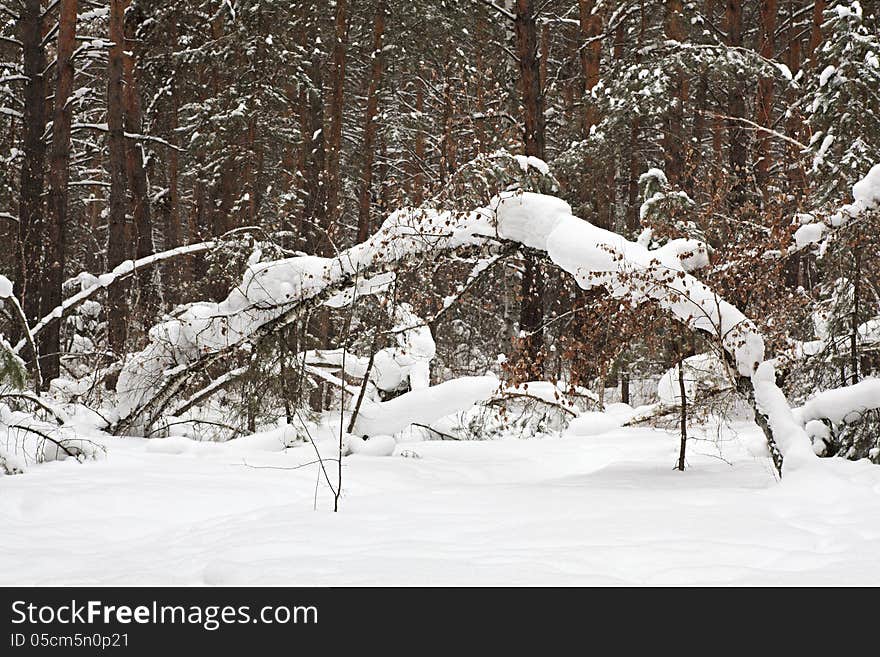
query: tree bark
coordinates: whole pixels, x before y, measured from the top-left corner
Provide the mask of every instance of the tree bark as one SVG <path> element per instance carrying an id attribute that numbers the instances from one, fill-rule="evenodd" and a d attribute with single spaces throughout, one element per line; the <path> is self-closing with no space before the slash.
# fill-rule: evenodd
<path id="1" fill-rule="evenodd" d="M 376 119 L 378 114 L 378 93 L 383 71 L 383 46 L 386 11 L 386 0 L 377 0 L 374 22 L 373 40 L 371 58 L 371 69 L 367 92 L 367 104 L 364 123 L 363 162 L 359 200 L 358 223 L 358 241 L 364 241 L 371 232 L 371 218 L 373 165 L 375 158 L 375 144 L 378 126 Z"/>
<path id="2" fill-rule="evenodd" d="M 327 213 L 325 175 L 326 155 L 326 143 L 324 131 L 323 80 L 323 61 L 318 49 L 314 46 L 310 68 L 310 85 L 307 95 L 307 105 L 303 108 L 307 113 L 308 134 L 306 140 L 308 144 L 306 175 L 306 199 L 304 207 L 304 224 L 302 232 L 305 250 L 310 253 L 320 253 L 330 246 L 326 243 Z"/>
<path id="3" fill-rule="evenodd" d="M 46 87 L 44 73 L 46 66 L 45 50 L 42 42 L 44 25 L 40 0 L 24 0 L 19 21 L 19 31 L 23 54 L 23 72 L 26 79 L 24 87 L 23 130 L 23 154 L 20 178 L 18 267 L 18 294 L 28 321 L 36 321 L 40 315 L 40 282 L 42 273 L 43 253 L 44 210 L 43 206 L 44 172 L 46 149 L 43 137 L 46 126 Z"/>
<path id="4" fill-rule="evenodd" d="M 821 27 L 824 19 L 824 12 L 827 5 L 826 0 L 815 0 L 813 10 L 812 23 L 808 48 L 806 55 L 808 59 L 813 59 L 816 51 L 821 44 L 823 39 Z"/>
<path id="5" fill-rule="evenodd" d="M 732 208 L 738 208 L 744 203 L 746 195 L 747 161 L 747 134 L 741 122 L 735 119 L 745 117 L 744 89 L 741 82 L 736 78 L 731 85 L 728 96 L 728 109 L 727 113 L 730 118 L 727 123 L 729 172 L 732 182 L 728 201 Z M 726 11 L 727 45 L 731 47 L 741 47 L 743 43 L 743 0 L 727 0 Z"/>
<path id="6" fill-rule="evenodd" d="M 537 54 L 537 27 L 533 0 L 517 0 L 514 24 L 514 36 L 519 68 L 524 128 L 523 137 L 524 153 L 545 160 L 545 128 L 543 91 L 540 86 L 540 66 Z M 530 376 L 540 377 L 543 373 L 541 354 L 544 344 L 542 327 L 544 308 L 544 282 L 540 266 L 534 255 L 525 251 L 521 288 L 520 329 L 523 334 L 521 349 Z"/>
<path id="7" fill-rule="evenodd" d="M 344 103 L 344 86 L 346 71 L 346 60 L 348 41 L 348 13 L 347 0 L 336 0 L 336 9 L 334 31 L 335 38 L 333 52 L 333 69 L 330 105 L 330 122 L 327 143 L 327 193 L 327 206 L 328 222 L 332 227 L 338 221 L 341 213 L 340 192 L 341 181 L 340 166 Z"/>
<path id="8" fill-rule="evenodd" d="M 759 51 L 762 57 L 771 61 L 775 55 L 775 35 L 777 11 L 777 0 L 761 0 L 760 7 L 761 20 L 760 25 Z M 771 127 L 774 90 L 774 82 L 772 78 L 763 77 L 759 78 L 756 102 L 756 122 L 762 126 Z M 771 157 L 771 136 L 764 132 L 759 132 L 757 136 L 758 141 L 757 148 L 756 178 L 758 186 L 766 198 L 769 174 L 772 162 Z"/>
<path id="9" fill-rule="evenodd" d="M 674 73 L 673 96 L 670 100 L 670 108 L 666 118 L 666 128 L 664 132 L 664 162 L 667 178 L 674 187 L 682 184 L 685 154 L 684 149 L 685 142 L 683 134 L 684 120 L 684 106 L 688 94 L 687 83 L 684 72 L 677 67 Z M 687 39 L 683 24 L 682 9 L 682 0 L 666 0 L 665 7 L 665 34 L 668 39 L 681 42 Z"/>
<path id="10" fill-rule="evenodd" d="M 135 258 L 141 258 L 154 253 L 152 230 L 152 222 L 147 175 L 144 163 L 144 148 L 141 142 L 129 138 L 126 142 L 126 171 L 131 192 L 132 223 L 135 233 Z M 125 131 L 131 134 L 142 134 L 142 106 L 140 97 L 139 86 L 136 42 L 135 40 L 138 17 L 130 11 L 125 18 L 126 46 L 123 56 L 123 106 Z M 143 311 L 150 312 L 155 303 L 155 291 L 152 285 L 152 271 L 144 271 L 138 278 L 139 302 Z"/>
<path id="11" fill-rule="evenodd" d="M 166 209 L 163 219 L 164 248 L 167 250 L 183 244 L 181 224 L 179 183 L 180 159 L 176 148 L 169 148 L 167 154 L 167 198 Z M 166 265 L 162 270 L 167 300 L 174 304 L 182 298 L 180 293 L 190 268 L 175 262 Z M 178 126 L 179 90 L 176 78 L 178 72 L 172 67 L 169 82 L 169 100 L 170 106 L 167 111 L 167 140 L 174 146 L 178 145 L 177 130 Z M 177 29 L 176 22 L 172 21 L 171 30 L 172 53 L 177 50 Z"/>
<path id="12" fill-rule="evenodd" d="M 124 130 L 124 45 L 125 41 L 124 14 L 130 0 L 110 0 L 109 39 L 114 44 L 110 47 L 108 62 L 107 113 L 110 187 L 109 202 L 109 227 L 107 253 L 108 265 L 111 269 L 128 258 L 129 230 L 126 214 L 127 198 L 126 149 Z M 108 328 L 108 343 L 111 350 L 118 354 L 124 353 L 127 334 L 128 312 L 127 300 L 129 284 L 111 286 L 108 292 L 107 324 Z"/>
<path id="13" fill-rule="evenodd" d="M 851 318 L 850 353 L 850 383 L 854 385 L 859 382 L 859 365 L 858 336 L 860 301 L 860 287 L 862 271 L 861 262 L 861 250 L 858 246 L 854 246 L 853 296 L 853 308 Z"/>
<path id="14" fill-rule="evenodd" d="M 588 97 L 593 88 L 598 84 L 600 75 L 601 51 L 602 40 L 595 39 L 587 44 L 587 40 L 599 36 L 602 32 L 602 16 L 594 12 L 595 0 L 579 0 L 579 25 L 582 42 L 579 49 L 584 88 L 583 86 L 585 108 L 584 115 L 584 135 L 589 135 L 591 127 L 595 125 L 598 119 L 594 105 Z"/>
<path id="15" fill-rule="evenodd" d="M 43 279 L 42 304 L 41 314 L 45 315 L 61 304 L 68 233 L 68 190 L 71 126 L 71 109 L 68 103 L 73 89 L 74 69 L 72 57 L 75 46 L 75 40 L 78 0 L 61 0 L 59 8 L 59 25 L 57 41 L 56 84 L 50 163 L 49 219 L 47 227 L 46 245 L 47 267 Z M 42 334 L 40 342 L 41 366 L 45 386 L 60 374 L 60 323 L 55 323 Z"/>

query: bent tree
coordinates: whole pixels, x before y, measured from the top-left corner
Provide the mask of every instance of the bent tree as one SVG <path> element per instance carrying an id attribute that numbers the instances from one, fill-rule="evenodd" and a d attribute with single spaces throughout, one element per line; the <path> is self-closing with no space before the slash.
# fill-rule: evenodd
<path id="1" fill-rule="evenodd" d="M 350 290 L 350 299 L 362 294 L 362 281 L 415 266 L 422 257 L 452 257 L 464 251 L 492 255 L 514 248 L 527 248 L 543 254 L 557 267 L 571 275 L 582 288 L 600 288 L 617 298 L 656 304 L 689 329 L 710 337 L 737 377 L 738 387 L 753 407 L 758 424 L 765 433 L 777 468 L 797 466 L 814 458 L 807 435 L 797 421 L 776 382 L 772 361 L 765 360 L 764 340 L 753 322 L 689 272 L 699 267 L 705 256 L 702 245 L 692 240 L 675 240 L 655 251 L 573 216 L 569 205 L 557 197 L 527 192 L 508 192 L 493 198 L 487 205 L 465 213 L 424 208 L 399 210 L 391 214 L 373 235 L 331 258 L 308 255 L 254 264 L 247 269 L 241 281 L 222 302 L 199 302 L 152 328 L 148 346 L 125 359 L 117 384 L 120 417 L 115 429 L 120 434 L 139 434 L 159 419 L 195 375 L 220 362 L 247 343 L 266 337 L 303 318 L 342 291 Z"/>

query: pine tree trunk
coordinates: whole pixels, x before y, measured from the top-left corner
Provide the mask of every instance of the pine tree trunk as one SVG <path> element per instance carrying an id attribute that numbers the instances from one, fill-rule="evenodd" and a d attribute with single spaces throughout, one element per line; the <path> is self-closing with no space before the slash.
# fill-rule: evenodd
<path id="1" fill-rule="evenodd" d="M 674 97 L 669 99 L 670 109 L 667 115 L 666 126 L 664 133 L 665 172 L 671 184 L 675 186 L 682 184 L 684 165 L 684 140 L 683 136 L 684 116 L 684 106 L 688 93 L 686 79 L 683 71 L 677 68 L 674 72 L 673 93 Z M 683 22 L 682 11 L 682 0 L 666 0 L 665 7 L 665 33 L 667 38 L 674 41 L 683 42 L 686 38 Z"/>
<path id="2" fill-rule="evenodd" d="M 373 164 L 375 159 L 375 144 L 378 127 L 377 121 L 378 111 L 378 93 L 383 71 L 383 46 L 386 12 L 386 0 L 377 0 L 374 24 L 373 40 L 371 56 L 371 69 L 367 92 L 367 104 L 364 125 L 364 137 L 362 149 L 363 161 L 360 192 L 359 191 L 358 232 L 357 238 L 359 242 L 365 241 L 371 232 L 371 220 Z"/>
<path id="3" fill-rule="evenodd" d="M 109 209 L 109 227 L 107 253 L 108 267 L 113 268 L 128 258 L 129 235 L 128 222 L 126 217 L 127 201 L 126 148 L 124 132 L 124 14 L 130 0 L 110 0 L 109 39 L 113 43 L 109 52 L 107 72 L 108 77 L 107 110 L 110 188 Z M 127 299 L 129 286 L 125 280 L 108 287 L 108 306 L 107 310 L 108 344 L 111 350 L 118 354 L 124 353 L 127 334 L 128 312 Z"/>
<path id="4" fill-rule="evenodd" d="M 181 225 L 179 182 L 180 160 L 177 148 L 168 148 L 167 153 L 167 202 L 163 225 L 163 231 L 165 240 L 164 249 L 171 249 L 183 244 Z M 163 269 L 165 292 L 168 301 L 175 305 L 182 297 L 181 287 L 188 282 L 190 268 L 186 263 L 181 264 L 172 259 Z M 179 90 L 176 78 L 176 71 L 171 72 L 169 95 L 170 106 L 167 112 L 167 140 L 175 147 L 178 143 L 177 132 L 178 124 Z M 177 29 L 175 23 L 172 27 L 171 41 L 173 50 L 177 49 Z"/>
<path id="5" fill-rule="evenodd" d="M 600 75 L 601 49 L 602 41 L 594 38 L 602 34 L 602 18 L 599 14 L 593 13 L 595 6 L 595 0 L 579 0 L 579 25 L 581 39 L 583 43 L 580 47 L 580 57 L 583 80 L 584 103 L 586 108 L 584 114 L 584 134 L 588 136 L 591 128 L 598 122 L 594 105 L 588 97 L 593 88 L 598 84 Z M 594 39 L 587 44 L 588 39 Z"/>
<path id="6" fill-rule="evenodd" d="M 47 269 L 43 276 L 42 314 L 46 315 L 62 303 L 62 290 L 67 245 L 68 195 L 71 125 L 71 110 L 68 103 L 73 89 L 74 69 L 72 57 L 75 46 L 75 36 L 78 4 L 77 0 L 61 0 L 59 10 L 59 22 L 57 47 L 55 105 L 53 117 L 52 143 L 50 161 L 49 220 L 47 225 L 46 246 Z M 41 333 L 40 350 L 42 355 L 41 366 L 44 385 L 60 375 L 60 322 L 53 322 Z"/>
<path id="7" fill-rule="evenodd" d="M 328 223 L 332 226 L 338 222 L 341 213 L 340 200 L 341 175 L 340 166 L 344 104 L 344 87 L 346 71 L 346 60 L 348 40 L 348 21 L 347 0 L 336 0 L 335 29 L 335 39 L 333 53 L 333 69 L 329 117 L 330 121 L 327 143 L 327 205 Z"/>
<path id="8" fill-rule="evenodd" d="M 307 94 L 308 130 L 307 140 L 308 148 L 306 172 L 306 200 L 304 210 L 305 225 L 303 226 L 304 248 L 308 253 L 317 253 L 330 246 L 326 240 L 327 221 L 326 188 L 324 179 L 326 162 L 326 143 L 324 129 L 323 83 L 323 62 L 319 50 L 314 47 L 310 69 L 310 87 Z"/>
<path id="9" fill-rule="evenodd" d="M 762 57 L 771 61 L 775 55 L 775 35 L 777 11 L 777 0 L 760 0 L 760 36 L 759 51 Z M 758 140 L 757 149 L 756 178 L 758 186 L 766 198 L 769 173 L 772 165 L 771 154 L 771 136 L 765 132 L 760 132 L 756 135 Z M 756 121 L 760 126 L 771 127 L 774 89 L 773 79 L 768 77 L 760 77 L 758 84 L 758 89 L 756 101 Z"/>
<path id="10" fill-rule="evenodd" d="M 736 120 L 745 116 L 744 90 L 741 82 L 735 77 L 728 94 L 728 108 L 727 113 L 729 117 L 727 126 L 729 174 L 732 180 L 729 202 L 732 208 L 738 208 L 744 203 L 746 196 L 747 162 L 747 134 L 741 122 Z M 743 0 L 727 0 L 726 12 L 727 46 L 740 48 L 743 44 Z"/>
<path id="11" fill-rule="evenodd" d="M 42 273 L 44 229 L 44 210 L 43 206 L 44 172 L 46 149 L 43 137 L 46 126 L 46 87 L 44 73 L 46 66 L 45 50 L 42 42 L 43 22 L 40 0 L 25 0 L 20 10 L 19 33 L 23 55 L 23 72 L 26 79 L 24 87 L 23 130 L 23 155 L 20 176 L 18 263 L 18 294 L 29 322 L 35 322 L 40 316 L 40 282 Z"/>
<path id="12" fill-rule="evenodd" d="M 861 250 L 858 246 L 854 246 L 853 295 L 853 308 L 851 318 L 850 353 L 850 383 L 854 385 L 859 382 L 859 353 L 858 349 L 859 337 L 858 331 L 859 323 L 860 301 L 860 286 L 862 274 L 861 259 Z"/>
<path id="13" fill-rule="evenodd" d="M 824 19 L 824 12 L 827 5 L 826 0 L 814 0 L 812 23 L 810 37 L 808 44 L 808 49 L 806 54 L 807 58 L 812 60 L 823 39 L 821 27 Z"/>
<path id="14" fill-rule="evenodd" d="M 789 23 L 787 34 L 787 49 L 786 63 L 792 74 L 796 75 L 802 66 L 802 60 L 801 37 L 794 16 L 801 4 L 799 0 L 790 0 L 787 4 L 787 16 Z M 802 164 L 803 158 L 798 147 L 790 144 L 787 148 L 787 161 L 786 176 L 789 188 L 798 197 L 806 184 L 806 173 Z M 803 126 L 802 117 L 796 113 L 792 113 L 785 125 L 786 131 L 790 137 L 796 140 L 802 138 Z M 789 96 L 789 103 L 795 99 Z"/>
<path id="15" fill-rule="evenodd" d="M 543 94 L 540 84 L 540 69 L 537 53 L 537 28 L 533 0 L 517 0 L 514 24 L 514 35 L 519 68 L 523 110 L 524 129 L 523 140 L 525 154 L 545 160 L 545 127 Z M 540 355 L 544 345 L 542 325 L 543 321 L 543 311 L 544 281 L 540 266 L 533 255 L 525 253 L 521 288 L 520 329 L 524 334 L 522 351 L 530 376 L 541 377 L 543 370 Z"/>
<path id="16" fill-rule="evenodd" d="M 412 194 L 413 203 L 418 207 L 423 202 L 425 193 L 425 184 L 423 170 L 425 159 L 425 134 L 420 124 L 416 129 L 414 151 Z M 417 86 L 415 102 L 420 121 L 424 108 L 424 90 L 422 82 L 418 82 Z"/>
<path id="17" fill-rule="evenodd" d="M 126 139 L 126 173 L 128 177 L 131 196 L 133 227 L 135 234 L 135 258 L 145 257 L 154 253 L 152 230 L 152 222 L 147 175 L 144 163 L 144 149 L 140 140 Z M 130 11 L 126 19 L 126 47 L 123 56 L 123 107 L 125 132 L 138 135 L 142 133 L 142 106 L 140 96 L 137 68 L 136 36 L 137 16 Z M 155 291 L 151 282 L 153 273 L 152 268 L 146 268 L 137 276 L 140 311 L 151 315 L 155 305 Z"/>

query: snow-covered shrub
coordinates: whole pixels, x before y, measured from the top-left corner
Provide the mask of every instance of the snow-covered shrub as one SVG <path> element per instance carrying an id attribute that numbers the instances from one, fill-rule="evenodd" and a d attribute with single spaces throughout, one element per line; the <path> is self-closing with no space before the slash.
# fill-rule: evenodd
<path id="1" fill-rule="evenodd" d="M 851 460 L 867 458 L 876 463 L 880 463 L 880 410 L 874 409 L 865 412 L 841 425 L 834 436 L 832 446 L 836 447 L 836 454 Z"/>

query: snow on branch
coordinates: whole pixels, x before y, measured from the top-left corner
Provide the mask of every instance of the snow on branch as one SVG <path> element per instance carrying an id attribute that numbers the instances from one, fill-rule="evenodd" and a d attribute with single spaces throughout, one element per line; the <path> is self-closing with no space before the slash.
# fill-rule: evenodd
<path id="1" fill-rule="evenodd" d="M 866 378 L 858 383 L 821 392 L 812 397 L 801 407 L 794 409 L 795 416 L 803 426 L 814 420 L 822 420 L 826 419 L 836 425 L 849 421 L 871 410 L 880 409 L 880 378 Z"/>
<path id="2" fill-rule="evenodd" d="M 414 390 L 384 402 L 365 405 L 361 408 L 351 433 L 360 436 L 391 435 L 401 431 L 413 423 L 429 425 L 441 418 L 459 411 L 465 410 L 480 401 L 489 400 L 500 384 L 495 376 L 457 378 L 426 388 Z"/>
<path id="3" fill-rule="evenodd" d="M 181 256 L 199 253 L 212 249 L 218 243 L 214 241 L 209 241 L 190 245 L 182 246 L 135 260 L 126 260 L 109 272 L 93 278 L 93 282 L 52 310 L 30 329 L 31 340 L 51 323 L 60 319 L 73 308 L 105 289 L 119 280 L 129 277 L 138 270 L 155 264 L 159 262 Z M 14 350 L 17 354 L 27 343 L 24 338 L 16 344 Z"/>
<path id="4" fill-rule="evenodd" d="M 573 276 L 582 288 L 603 287 L 615 298 L 654 302 L 688 327 L 714 338 L 750 391 L 769 441 L 777 440 L 784 455 L 814 456 L 806 434 L 797 422 L 774 380 L 771 363 L 760 368 L 760 376 L 752 381 L 764 361 L 764 340 L 754 323 L 689 272 L 703 264 L 693 251 L 698 246 L 682 243 L 655 251 L 572 215 L 570 206 L 559 198 L 542 194 L 513 192 L 494 197 L 489 205 L 467 213 L 426 209 L 401 209 L 390 215 L 375 235 L 331 258 L 304 256 L 250 265 L 239 284 L 223 302 L 193 304 L 176 317 L 151 328 L 149 346 L 125 361 L 117 383 L 121 421 L 118 430 L 128 431 L 150 423 L 185 382 L 188 375 L 249 338 L 269 334 L 362 280 L 399 269 L 417 256 L 445 254 L 458 249 L 512 243 L 545 252 L 556 265 Z"/>
<path id="5" fill-rule="evenodd" d="M 801 224 L 794 234 L 795 244 L 791 247 L 790 252 L 799 251 L 811 246 L 815 246 L 820 256 L 827 250 L 828 242 L 835 230 L 858 218 L 868 211 L 880 209 L 880 164 L 875 164 L 864 177 L 852 187 L 853 203 L 846 204 L 824 221 L 818 220 L 811 214 L 801 214 L 796 217 Z"/>

